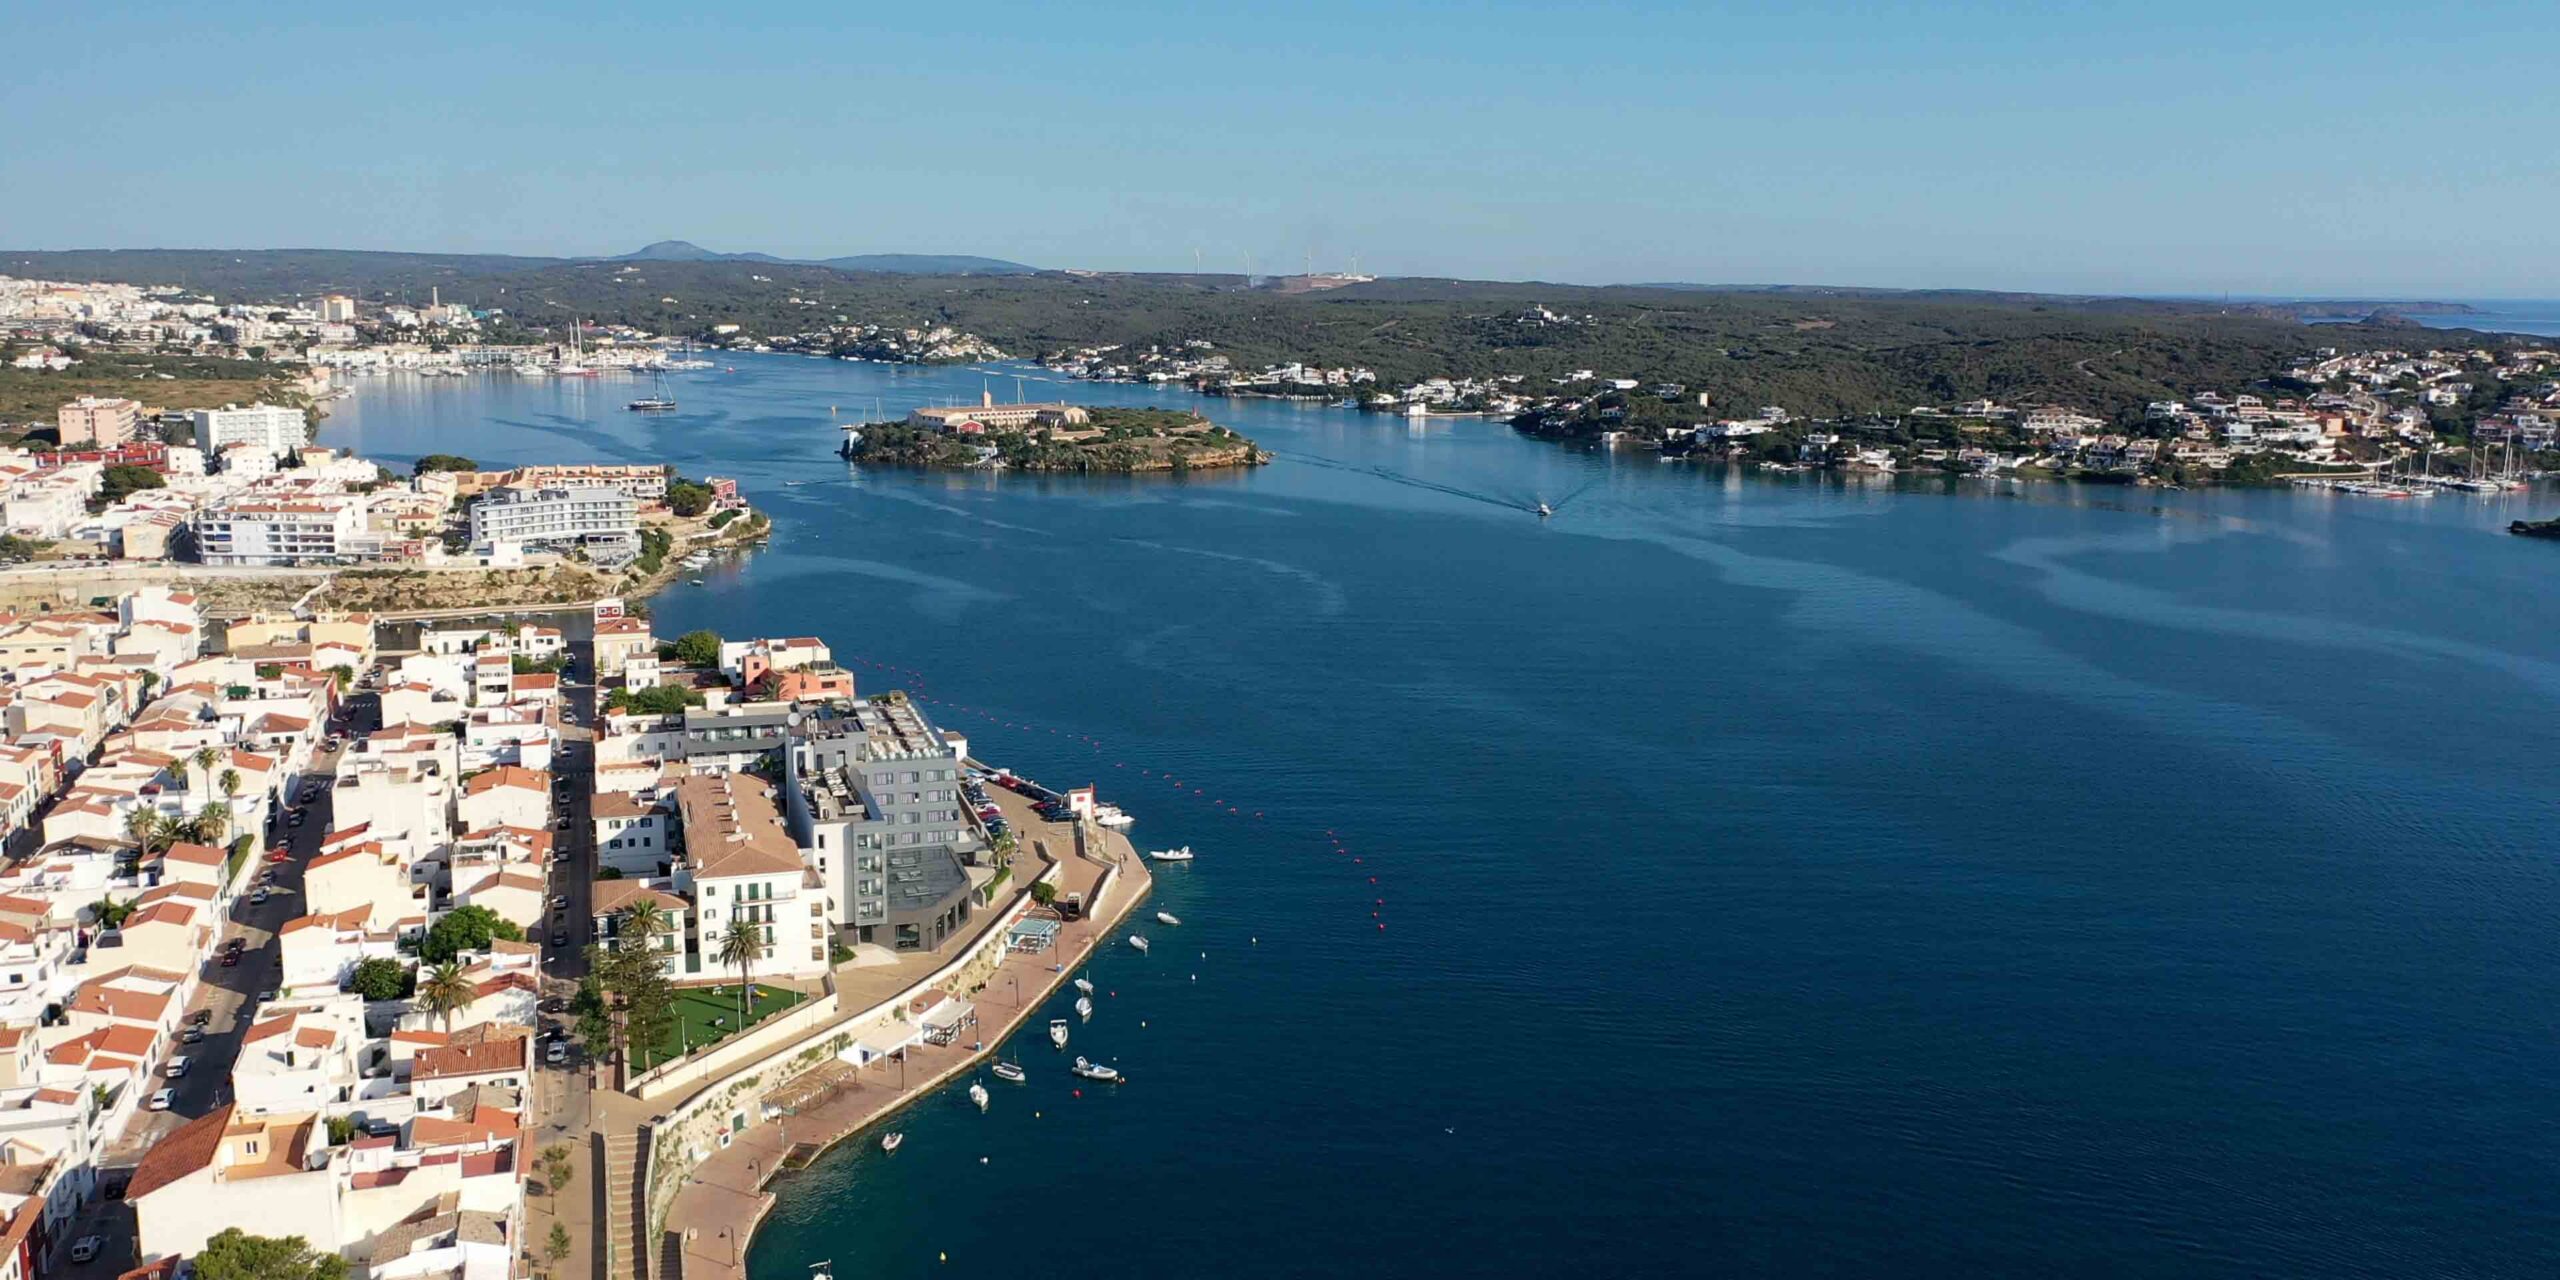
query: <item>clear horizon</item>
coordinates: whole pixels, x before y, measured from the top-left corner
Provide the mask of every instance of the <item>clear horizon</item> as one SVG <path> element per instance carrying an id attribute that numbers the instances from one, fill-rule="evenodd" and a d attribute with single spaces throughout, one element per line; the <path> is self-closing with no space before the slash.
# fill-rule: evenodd
<path id="1" fill-rule="evenodd" d="M 2560 104 L 2531 40 L 2548 11 L 2503 3 L 2469 9 L 2459 22 L 2396 8 L 2172 4 L 2138 14 L 2022 14 L 1969 4 L 1885 14 L 1829 5 L 1769 13 L 1623 5 L 1589 12 L 1317 3 L 1255 16 L 1128 2 L 1100 11 L 995 5 L 961 25 L 907 12 L 861 17 L 796 2 L 716 14 L 645 0 L 596 17 L 536 2 L 478 15 L 378 15 L 286 4 L 249 27 L 214 15 L 44 7 L 14 21 L 36 58 L 0 94 L 17 132 L 0 161 L 0 185 L 22 196 L 0 223 L 5 249 L 207 247 L 613 256 L 662 238 L 801 259 L 864 253 L 964 254 L 1096 270 L 1288 273 L 1304 269 L 1568 284 L 1730 282 L 2146 296 L 2493 301 L 2560 297 L 2560 255 L 2523 212 L 2560 199 L 2560 172 L 2533 161 L 2519 131 Z M 2499 87 L 2492 101 L 2425 90 L 2455 82 Z"/>

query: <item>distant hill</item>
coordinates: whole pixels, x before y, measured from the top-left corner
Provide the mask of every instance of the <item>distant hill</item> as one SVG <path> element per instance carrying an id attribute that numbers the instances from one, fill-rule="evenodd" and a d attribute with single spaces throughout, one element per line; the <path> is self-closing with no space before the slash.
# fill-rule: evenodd
<path id="1" fill-rule="evenodd" d="M 1024 264 L 974 255 L 892 254 L 851 255 L 817 260 L 783 258 L 759 252 L 727 253 L 709 250 L 685 240 L 664 240 L 616 257 L 613 261 L 690 262 L 731 261 L 820 266 L 840 271 L 938 275 L 1035 275 L 1038 269 Z"/>

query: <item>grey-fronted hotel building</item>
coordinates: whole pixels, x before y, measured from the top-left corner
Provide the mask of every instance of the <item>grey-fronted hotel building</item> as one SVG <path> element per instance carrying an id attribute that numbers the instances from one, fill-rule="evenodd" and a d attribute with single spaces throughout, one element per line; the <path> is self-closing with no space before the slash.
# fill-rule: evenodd
<path id="1" fill-rule="evenodd" d="M 989 852 L 961 792 L 963 767 L 959 752 L 908 700 L 891 698 L 800 706 L 786 753 L 788 816 L 801 845 L 833 891 L 844 924 L 861 941 L 904 951 L 933 951 L 962 931 L 972 912 L 970 867 Z"/>

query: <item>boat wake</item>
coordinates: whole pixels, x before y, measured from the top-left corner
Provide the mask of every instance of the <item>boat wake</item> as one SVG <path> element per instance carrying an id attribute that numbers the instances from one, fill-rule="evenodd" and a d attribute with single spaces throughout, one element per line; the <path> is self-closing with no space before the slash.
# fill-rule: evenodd
<path id="1" fill-rule="evenodd" d="M 1365 475 L 1408 487 L 1483 503 L 1512 511 L 1535 511 L 1535 502 L 1431 481 L 1383 467 L 1360 466 L 1314 455 L 1274 449 L 1273 454 L 1311 465 L 1357 475 Z"/>

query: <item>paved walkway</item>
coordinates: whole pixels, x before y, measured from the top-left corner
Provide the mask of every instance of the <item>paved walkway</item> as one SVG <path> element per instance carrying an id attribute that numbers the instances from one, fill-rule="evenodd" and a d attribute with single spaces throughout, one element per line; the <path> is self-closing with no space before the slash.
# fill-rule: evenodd
<path id="1" fill-rule="evenodd" d="M 653 1275 L 652 1280 L 744 1280 L 743 1260 L 754 1229 L 774 1200 L 764 1188 L 794 1146 L 828 1147 L 907 1104 L 990 1054 L 1066 981 L 1151 889 L 1151 874 L 1126 843 L 1114 836 L 1112 843 L 1123 855 L 1112 899 L 1101 916 L 1063 925 L 1054 949 L 1041 955 L 1007 955 L 972 1001 L 979 1012 L 979 1039 L 944 1047 L 916 1045 L 899 1061 L 882 1061 L 848 1074 L 827 1100 L 773 1123 L 756 1125 L 698 1166 L 670 1209 L 665 1230 L 681 1236 L 683 1277 Z M 1067 854 L 1060 892 L 1084 892 L 1089 900 L 1103 869 L 1097 862 Z"/>

